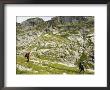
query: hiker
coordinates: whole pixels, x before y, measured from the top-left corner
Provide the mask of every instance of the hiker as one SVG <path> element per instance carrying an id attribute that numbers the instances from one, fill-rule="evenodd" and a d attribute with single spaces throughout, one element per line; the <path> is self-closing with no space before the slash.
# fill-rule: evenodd
<path id="1" fill-rule="evenodd" d="M 82 70 L 84 74 L 84 66 L 80 61 L 79 66 L 80 73 L 79 71 L 80 74 Z"/>
<path id="2" fill-rule="evenodd" d="M 27 57 L 27 62 L 29 62 L 30 52 L 29 52 L 25 54 L 26 59 Z"/>
<path id="3" fill-rule="evenodd" d="M 91 60 L 94 64 L 94 53 L 93 51 L 91 56 L 90 54 L 90 58 L 93 60 Z"/>
<path id="4" fill-rule="evenodd" d="M 89 56 L 92 58 L 92 62 L 94 62 L 94 56 L 93 55 Z"/>

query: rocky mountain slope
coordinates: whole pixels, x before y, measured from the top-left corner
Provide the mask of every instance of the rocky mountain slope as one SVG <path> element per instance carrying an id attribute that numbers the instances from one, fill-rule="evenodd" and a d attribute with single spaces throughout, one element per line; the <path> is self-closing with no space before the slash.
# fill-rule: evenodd
<path id="1" fill-rule="evenodd" d="M 83 62 L 85 69 L 85 74 L 93 74 L 94 72 L 94 62 L 95 62 L 93 58 L 94 58 L 94 17 L 90 16 L 89 17 L 87 16 L 56 16 L 55 18 L 54 16 L 51 20 L 45 21 L 43 19 L 39 18 L 31 18 L 21 23 L 16 23 L 16 41 L 17 39 L 16 46 L 16 73 L 19 74 L 79 74 L 79 71 L 78 66 L 79 62 Z M 24 56 L 26 52 L 30 52 L 30 61 L 28 62 L 26 62 L 27 60 Z"/>

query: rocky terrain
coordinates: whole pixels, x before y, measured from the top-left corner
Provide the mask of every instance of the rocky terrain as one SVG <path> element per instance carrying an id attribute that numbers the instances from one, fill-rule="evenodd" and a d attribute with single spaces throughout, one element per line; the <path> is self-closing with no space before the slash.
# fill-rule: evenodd
<path id="1" fill-rule="evenodd" d="M 78 66 L 79 62 L 83 62 L 83 63 L 85 70 L 84 74 L 94 74 L 94 62 L 95 64 L 94 55 L 94 17 L 90 16 L 55 16 L 57 17 L 53 17 L 51 20 L 45 21 L 41 18 L 35 17 L 37 18 L 31 18 L 26 20 L 21 23 L 16 23 L 16 73 L 19 74 L 81 74 L 83 73 L 79 73 L 79 69 Z M 26 52 L 30 52 L 30 61 L 28 62 L 26 62 L 27 60 L 24 56 Z"/>

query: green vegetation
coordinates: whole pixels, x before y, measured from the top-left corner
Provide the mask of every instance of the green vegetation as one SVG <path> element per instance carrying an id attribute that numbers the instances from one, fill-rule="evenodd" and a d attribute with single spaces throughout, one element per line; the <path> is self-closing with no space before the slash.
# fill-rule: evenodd
<path id="1" fill-rule="evenodd" d="M 16 30 L 17 38 L 16 54 L 17 52 L 16 59 L 16 74 L 62 74 L 83 74 L 83 72 L 79 73 L 79 63 L 82 62 L 84 66 L 85 70 L 84 74 L 94 74 L 94 60 L 92 57 L 94 54 L 94 17 L 90 16 L 81 17 L 79 16 L 59 16 L 57 17 L 53 17 L 51 20 L 47 21 L 43 21 L 43 19 L 37 18 L 31 18 L 21 23 L 17 23 Z M 24 56 L 26 52 L 31 52 L 30 56 L 30 60 L 28 63 L 27 60 Z"/>
<path id="2" fill-rule="evenodd" d="M 27 68 L 32 68 L 32 71 L 23 70 L 25 71 L 19 70 L 18 67 L 16 73 L 19 74 L 61 74 L 65 73 L 70 74 L 79 74 L 79 72 L 78 68 L 74 67 L 69 67 L 62 64 L 55 63 L 54 61 L 54 63 L 48 62 L 47 64 L 43 64 L 46 62 L 44 60 L 43 62 L 39 64 L 40 63 L 33 64 L 33 62 L 31 61 L 28 63 L 27 63 L 25 58 L 18 56 L 17 57 L 17 64 L 19 64 Z M 93 74 L 93 72 L 90 72 L 86 70 L 85 73 L 86 74 Z"/>

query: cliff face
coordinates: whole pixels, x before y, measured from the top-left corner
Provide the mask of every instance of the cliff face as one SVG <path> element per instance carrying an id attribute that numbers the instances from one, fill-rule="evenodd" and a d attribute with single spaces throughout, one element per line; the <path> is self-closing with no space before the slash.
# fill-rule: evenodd
<path id="1" fill-rule="evenodd" d="M 30 19 L 29 19 L 21 23 L 21 24 L 23 27 L 28 26 L 33 26 L 33 28 L 35 24 L 36 25 L 44 22 L 44 20 L 40 18 L 32 18 Z"/>
<path id="2" fill-rule="evenodd" d="M 92 17 L 81 17 L 75 16 L 77 17 L 69 16 L 56 16 L 58 17 L 53 17 L 52 19 L 48 21 L 44 21 L 43 19 L 37 18 L 31 18 L 25 21 L 20 24 L 17 24 L 17 29 L 16 27 L 17 33 L 17 46 L 16 44 L 17 52 L 17 73 L 28 73 L 41 74 L 39 73 L 53 74 L 74 73 L 78 73 L 78 64 L 79 62 L 83 62 L 86 69 L 93 69 L 94 67 L 94 59 L 92 58 L 94 53 L 94 18 Z M 23 55 L 30 50 L 31 53 L 30 58 L 30 62 L 28 63 L 25 62 L 26 60 Z M 94 72 L 92 72 L 86 71 L 86 73 L 90 74 Z"/>

